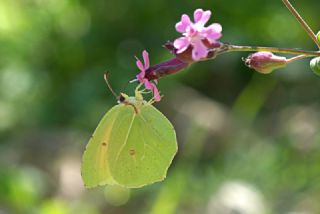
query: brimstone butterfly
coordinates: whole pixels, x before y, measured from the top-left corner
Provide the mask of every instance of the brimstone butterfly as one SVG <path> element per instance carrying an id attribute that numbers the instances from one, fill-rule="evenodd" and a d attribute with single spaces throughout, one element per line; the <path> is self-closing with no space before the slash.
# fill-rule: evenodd
<path id="1" fill-rule="evenodd" d="M 115 106 L 105 114 L 88 143 L 85 151 L 83 155 L 82 170 L 82 176 L 84 183 L 87 188 L 91 188 L 96 186 L 109 184 L 123 186 L 129 188 L 136 188 L 159 181 L 163 180 L 166 176 L 167 171 L 177 151 L 177 145 L 176 136 L 174 128 L 167 118 L 149 102 L 144 101 L 140 91 L 136 90 L 135 97 L 129 97 L 122 93 L 119 99 L 119 104 Z"/>

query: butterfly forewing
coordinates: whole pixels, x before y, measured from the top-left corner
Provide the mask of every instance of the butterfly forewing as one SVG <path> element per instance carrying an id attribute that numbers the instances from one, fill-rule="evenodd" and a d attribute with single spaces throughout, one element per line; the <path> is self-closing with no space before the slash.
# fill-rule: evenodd
<path id="1" fill-rule="evenodd" d="M 85 151 L 83 155 L 82 170 L 82 177 L 86 187 L 90 188 L 99 185 L 111 184 L 115 183 L 111 175 L 110 176 L 109 165 L 107 161 L 107 152 L 110 142 L 110 136 L 112 132 L 115 120 L 116 121 L 121 109 L 119 105 L 117 105 L 107 112 L 100 122 L 91 138 L 88 143 Z"/>

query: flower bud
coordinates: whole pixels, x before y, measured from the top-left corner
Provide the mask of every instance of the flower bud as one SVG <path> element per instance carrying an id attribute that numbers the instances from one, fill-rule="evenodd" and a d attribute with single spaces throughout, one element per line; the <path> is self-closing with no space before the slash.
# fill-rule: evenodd
<path id="1" fill-rule="evenodd" d="M 310 67 L 315 74 L 319 76 L 320 76 L 320 57 L 315 57 L 317 58 L 313 58 L 310 62 Z"/>
<path id="2" fill-rule="evenodd" d="M 271 73 L 273 70 L 284 67 L 288 64 L 287 60 L 285 57 L 277 56 L 270 52 L 256 52 L 256 53 L 249 55 L 244 61 L 247 66 L 255 70 L 260 73 L 267 74 Z"/>

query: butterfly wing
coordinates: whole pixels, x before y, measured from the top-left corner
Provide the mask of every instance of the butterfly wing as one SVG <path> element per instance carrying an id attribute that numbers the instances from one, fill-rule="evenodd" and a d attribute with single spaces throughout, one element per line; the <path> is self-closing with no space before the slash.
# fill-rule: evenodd
<path id="1" fill-rule="evenodd" d="M 167 171 L 177 151 L 177 146 L 176 135 L 173 126 L 163 114 L 151 105 L 143 105 L 137 115 L 134 108 L 130 105 L 121 104 L 112 108 L 102 119 L 89 142 L 83 155 L 82 172 L 82 176 L 86 187 L 91 188 L 99 185 L 112 184 L 116 184 L 131 188 L 135 188 L 163 180 L 166 176 Z"/>
<path id="2" fill-rule="evenodd" d="M 177 151 L 177 146 L 176 135 L 173 126 L 163 114 L 151 105 L 145 105 L 140 108 L 140 113 L 136 114 L 131 106 L 121 111 L 121 117 L 120 114 L 114 124 L 114 130 L 110 137 L 110 142 L 107 156 L 111 174 L 114 179 L 119 184 L 126 187 L 135 188 L 163 180 L 166 176 L 167 171 Z"/>
<path id="3" fill-rule="evenodd" d="M 110 136 L 112 132 L 115 122 L 122 109 L 120 105 L 117 105 L 107 112 L 100 122 L 91 138 L 88 143 L 85 151 L 83 155 L 82 166 L 81 172 L 84 183 L 87 188 L 91 188 L 100 185 L 111 184 L 115 183 L 115 182 L 110 173 L 109 169 L 109 165 L 107 161 L 107 152 L 110 142 Z"/>

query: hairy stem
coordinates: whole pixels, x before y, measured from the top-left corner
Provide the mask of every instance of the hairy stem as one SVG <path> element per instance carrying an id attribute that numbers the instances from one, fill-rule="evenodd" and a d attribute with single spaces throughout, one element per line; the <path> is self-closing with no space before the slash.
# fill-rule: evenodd
<path id="1" fill-rule="evenodd" d="M 282 1 L 288 9 L 301 25 L 303 28 L 312 39 L 318 47 L 320 50 L 320 40 L 319 42 L 314 32 L 313 31 L 306 22 L 296 10 L 293 6 L 289 1 L 290 0 L 282 0 Z"/>

